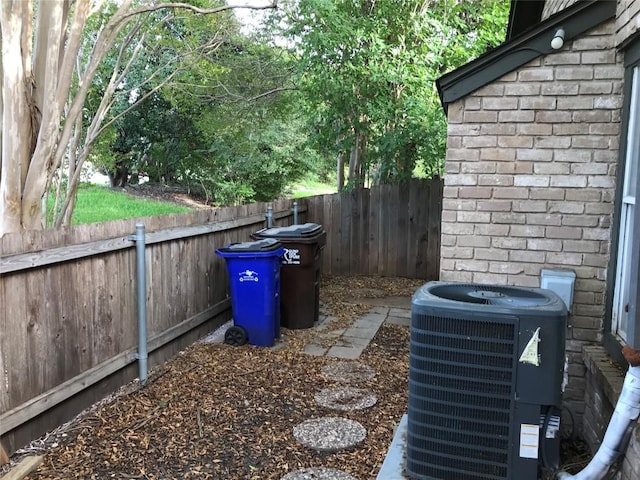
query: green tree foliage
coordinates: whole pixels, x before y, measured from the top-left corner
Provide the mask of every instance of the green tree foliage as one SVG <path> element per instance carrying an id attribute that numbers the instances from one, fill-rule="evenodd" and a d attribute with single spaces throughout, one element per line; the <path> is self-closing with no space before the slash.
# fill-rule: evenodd
<path id="1" fill-rule="evenodd" d="M 291 84 L 292 58 L 286 50 L 242 34 L 234 15 L 199 16 L 186 12 L 156 12 L 148 18 L 143 28 L 146 36 L 145 52 L 132 63 L 124 78 L 112 109 L 114 116 L 111 126 L 103 135 L 110 140 L 100 142 L 104 169 L 108 171 L 114 186 L 122 186 L 139 175 L 147 175 L 150 181 L 182 184 L 201 192 L 214 202 L 223 204 L 272 199 L 282 194 L 288 186 L 307 172 L 310 164 L 317 156 L 306 144 L 305 123 L 299 120 L 299 109 L 293 107 L 296 95 Z M 96 82 L 94 97 L 100 101 L 102 82 Z M 115 50 L 110 58 L 112 63 L 120 53 Z M 106 65 L 104 74 L 109 74 L 111 67 Z"/>
<path id="2" fill-rule="evenodd" d="M 368 181 L 389 183 L 415 175 L 441 175 L 446 147 L 446 123 L 434 84 L 435 78 L 477 56 L 502 41 L 509 5 L 497 0 L 462 2 L 458 0 L 407 0 L 376 2 L 372 0 L 299 0 L 276 19 L 287 27 L 246 36 L 232 13 L 204 17 L 180 10 L 151 12 L 135 33 L 132 28 L 121 36 L 138 34 L 145 51 L 130 64 L 114 98 L 113 121 L 98 145 L 109 146 L 102 153 L 115 184 L 139 172 L 153 180 L 184 184 L 220 204 L 273 199 L 308 171 L 326 175 L 337 159 L 349 165 L 349 186 L 357 187 Z M 98 103 L 114 64 L 135 56 L 135 42 L 126 50 L 114 49 L 104 65 L 105 80 L 96 82 L 94 98 Z"/>
<path id="3" fill-rule="evenodd" d="M 388 182 L 412 176 L 417 166 L 428 175 L 441 174 L 445 154 L 446 124 L 433 83 L 440 75 L 474 58 L 503 39 L 508 15 L 508 2 L 497 0 L 480 0 L 473 2 L 454 0 L 405 0 L 389 1 L 361 0 L 301 0 L 293 5 L 283 23 L 287 26 L 284 33 L 299 56 L 298 85 L 310 109 L 312 124 L 325 151 L 332 151 L 339 159 L 349 159 L 349 182 L 355 186 L 363 184 L 368 174 L 376 182 Z"/>

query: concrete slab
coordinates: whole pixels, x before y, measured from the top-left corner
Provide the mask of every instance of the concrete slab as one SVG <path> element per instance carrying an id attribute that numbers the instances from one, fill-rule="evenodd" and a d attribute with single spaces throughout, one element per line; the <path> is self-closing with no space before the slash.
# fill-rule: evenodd
<path id="1" fill-rule="evenodd" d="M 335 318 L 328 315 L 321 315 L 314 328 L 317 337 L 307 345 L 304 351 L 309 354 L 318 356 L 323 355 L 339 358 L 350 359 L 357 359 L 375 336 L 379 328 L 386 322 L 391 324 L 404 325 L 410 325 L 410 311 L 404 306 L 410 307 L 410 297 L 384 297 L 386 298 L 370 299 L 366 300 L 377 300 L 372 305 L 371 310 L 351 323 L 351 326 L 345 329 L 331 329 L 330 325 Z"/>
<path id="2" fill-rule="evenodd" d="M 315 344 L 309 343 L 311 344 L 306 344 L 304 348 L 304 353 L 315 356 L 323 356 L 327 353 L 328 349 L 328 347 L 326 347 Z"/>
<path id="3" fill-rule="evenodd" d="M 274 346 L 271 347 L 271 350 L 274 351 L 278 351 L 282 349 L 287 345 L 287 341 L 285 340 L 281 337 L 281 338 L 276 340 Z"/>
<path id="4" fill-rule="evenodd" d="M 346 359 L 358 359 L 364 348 L 359 346 L 338 346 L 334 345 L 327 351 L 326 356 L 330 357 Z"/>
<path id="5" fill-rule="evenodd" d="M 328 315 L 320 315 L 318 319 L 318 320 L 314 326 L 315 329 L 321 331 L 326 329 L 330 323 L 337 319 L 336 318 Z"/>
<path id="6" fill-rule="evenodd" d="M 379 306 L 375 306 L 371 309 L 369 313 L 374 315 L 377 314 L 386 316 L 388 313 L 389 309 L 386 304 Z"/>
<path id="7" fill-rule="evenodd" d="M 345 335 L 336 340 L 335 346 L 356 347 L 360 347 L 363 349 L 367 347 L 371 339 L 365 338 L 359 338 Z"/>
<path id="8" fill-rule="evenodd" d="M 407 425 L 407 415 L 404 414 L 396 430 L 390 447 L 384 461 L 378 474 L 375 480 L 407 480 L 408 478 L 403 475 L 405 460 L 406 445 Z"/>
<path id="9" fill-rule="evenodd" d="M 385 323 L 389 324 L 405 326 L 409 327 L 411 323 L 411 319 L 406 317 L 391 316 L 391 315 L 386 319 Z"/>
<path id="10" fill-rule="evenodd" d="M 362 339 L 371 340 L 375 335 L 378 329 L 379 328 L 363 327 L 359 327 L 356 326 L 349 328 L 344 332 L 343 336 L 353 337 Z"/>
<path id="11" fill-rule="evenodd" d="M 377 331 L 387 317 L 382 315 L 373 315 L 369 314 L 359 318 L 353 323 L 352 328 L 358 328 L 369 329 Z"/>
<path id="12" fill-rule="evenodd" d="M 339 336 L 343 335 L 346 330 L 347 329 L 337 329 L 335 330 L 330 330 L 323 333 L 318 334 L 322 338 L 327 338 L 327 339 L 339 337 Z"/>
<path id="13" fill-rule="evenodd" d="M 411 310 L 410 308 L 404 309 L 406 308 L 390 308 L 389 311 L 389 316 L 403 317 L 407 318 L 411 318 Z"/>

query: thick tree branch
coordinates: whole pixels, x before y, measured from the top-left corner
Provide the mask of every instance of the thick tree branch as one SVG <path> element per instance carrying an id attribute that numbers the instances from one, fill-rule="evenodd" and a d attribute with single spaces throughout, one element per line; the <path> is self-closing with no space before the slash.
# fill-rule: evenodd
<path id="1" fill-rule="evenodd" d="M 228 5 L 207 9 L 197 7 L 186 3 L 174 2 L 164 3 L 139 7 L 126 13 L 123 17 L 123 19 L 143 13 L 155 11 L 162 9 L 177 9 L 181 8 L 189 10 L 195 13 L 203 15 L 214 14 L 238 8 L 257 10 L 264 10 L 277 8 L 277 2 L 273 1 L 272 3 L 260 6 L 253 6 L 249 5 L 243 6 L 232 6 Z"/>

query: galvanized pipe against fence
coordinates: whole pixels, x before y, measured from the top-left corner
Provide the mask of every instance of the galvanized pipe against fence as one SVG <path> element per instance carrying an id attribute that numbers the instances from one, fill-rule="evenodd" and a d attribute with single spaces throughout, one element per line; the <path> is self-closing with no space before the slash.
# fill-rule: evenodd
<path id="1" fill-rule="evenodd" d="M 137 306 L 138 332 L 138 350 L 134 357 L 138 360 L 139 378 L 140 384 L 145 385 L 147 380 L 148 366 L 147 333 L 146 285 L 146 262 L 145 251 L 146 247 L 145 232 L 145 227 L 143 223 L 136 223 L 136 234 L 128 238 L 136 243 L 136 278 Z"/>

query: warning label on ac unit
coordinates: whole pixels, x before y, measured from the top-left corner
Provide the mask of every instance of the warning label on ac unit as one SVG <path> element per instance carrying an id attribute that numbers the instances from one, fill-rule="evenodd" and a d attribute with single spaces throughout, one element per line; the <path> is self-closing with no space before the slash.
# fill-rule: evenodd
<path id="1" fill-rule="evenodd" d="M 520 441 L 520 457 L 523 458 L 537 459 L 538 457 L 540 429 L 539 425 L 527 424 L 521 424 Z"/>
<path id="2" fill-rule="evenodd" d="M 538 345 L 540 341 L 540 327 L 538 327 L 534 333 L 532 337 L 527 344 L 522 354 L 519 359 L 520 362 L 534 365 L 539 367 L 540 363 Z"/>

